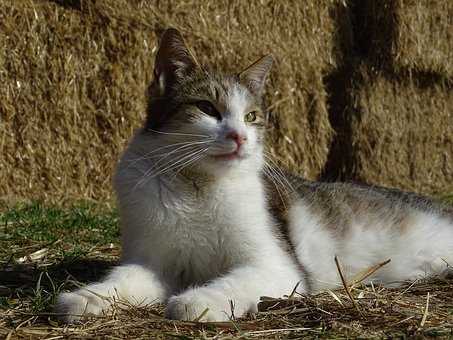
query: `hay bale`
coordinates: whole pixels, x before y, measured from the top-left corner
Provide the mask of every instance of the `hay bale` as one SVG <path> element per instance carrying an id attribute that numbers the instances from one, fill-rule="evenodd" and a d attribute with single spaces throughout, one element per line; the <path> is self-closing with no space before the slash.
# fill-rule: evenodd
<path id="1" fill-rule="evenodd" d="M 11 1 L 0 4 L 0 33 L 2 44 L 0 63 L 1 82 L 0 93 L 1 131 L 0 161 L 2 168 L 0 175 L 0 196 L 17 196 L 28 198 L 58 199 L 64 197 L 98 198 L 107 196 L 110 191 L 110 174 L 118 152 L 123 147 L 123 142 L 132 132 L 132 126 L 139 124 L 139 115 L 144 109 L 142 99 L 146 82 L 143 70 L 150 68 L 150 47 L 145 44 L 149 31 L 128 29 L 129 25 L 115 24 L 97 13 L 82 12 L 61 7 L 54 3 L 42 1 Z"/>
<path id="2" fill-rule="evenodd" d="M 376 62 L 387 60 L 396 71 L 404 70 L 438 74 L 442 76 L 451 78 L 453 74 L 453 1 L 387 0 L 360 1 L 356 5 L 356 19 L 358 23 L 357 35 L 359 35 L 362 46 Z"/>
<path id="3" fill-rule="evenodd" d="M 112 195 L 110 181 L 114 164 L 127 139 L 144 118 L 145 88 L 150 80 L 152 64 L 158 36 L 164 27 L 173 26 L 181 29 L 201 62 L 224 69 L 237 71 L 265 53 L 273 52 L 277 60 L 269 86 L 269 102 L 273 104 L 275 128 L 271 132 L 271 152 L 284 158 L 285 164 L 313 179 L 320 171 L 325 161 L 332 134 L 328 119 L 323 77 L 341 62 L 342 56 L 337 47 L 340 36 L 337 23 L 345 19 L 343 0 L 325 0 L 315 3 L 292 0 L 288 2 L 258 1 L 247 3 L 240 1 L 168 1 L 162 2 L 115 0 L 63 0 L 53 1 L 37 0 L 23 1 L 7 0 L 0 3 L 0 78 L 2 85 L 0 89 L 0 165 L 0 197 L 11 196 L 57 200 L 61 198 L 108 198 Z"/>
<path id="4" fill-rule="evenodd" d="M 422 71 L 435 72 L 445 74 L 451 78 L 453 74 L 453 2 L 449 1 L 407 1 L 399 0 L 396 8 L 396 12 L 398 24 L 394 46 L 394 51 L 395 61 L 402 66 Z"/>
<path id="5" fill-rule="evenodd" d="M 354 179 L 368 183 L 394 187 L 427 194 L 444 193 L 453 191 L 453 114 L 451 109 L 453 105 L 453 93 L 445 86 L 440 84 L 425 88 L 415 80 L 407 80 L 388 79 L 384 74 L 372 72 L 362 66 L 355 77 L 357 86 L 352 90 L 353 106 L 350 110 L 350 146 L 351 154 L 347 156 L 352 162 L 347 168 L 349 172 L 342 175 L 346 179 Z"/>

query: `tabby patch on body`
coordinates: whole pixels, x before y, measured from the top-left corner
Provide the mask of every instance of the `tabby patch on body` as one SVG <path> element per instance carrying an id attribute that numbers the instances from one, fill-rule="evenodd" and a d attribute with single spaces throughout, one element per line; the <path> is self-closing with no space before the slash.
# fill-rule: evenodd
<path id="1" fill-rule="evenodd" d="M 132 304 L 167 303 L 166 316 L 172 319 L 214 321 L 228 320 L 232 315 L 232 305 L 236 317 L 256 311 L 260 296 L 280 297 L 291 292 L 299 282 L 298 291 L 306 293 L 339 287 L 340 280 L 334 261 L 335 254 L 341 260 L 345 274 L 349 277 L 387 259 L 392 261 L 368 279 L 388 284 L 446 273 L 448 263 L 453 264 L 453 213 L 446 208 L 426 198 L 391 190 L 340 183 L 318 183 L 305 181 L 292 175 L 283 176 L 279 170 L 271 167 L 263 146 L 265 116 L 261 98 L 266 77 L 271 67 L 273 57 L 265 56 L 238 74 L 226 75 L 204 69 L 196 62 L 177 30 L 169 29 L 164 33 L 156 58 L 153 82 L 149 91 L 148 117 L 145 124 L 132 138 L 118 165 L 114 182 L 121 217 L 123 254 L 122 263 L 101 281 L 59 296 L 56 308 L 66 321 L 73 322 L 88 314 L 99 314 L 110 309 L 114 300 L 125 300 Z"/>

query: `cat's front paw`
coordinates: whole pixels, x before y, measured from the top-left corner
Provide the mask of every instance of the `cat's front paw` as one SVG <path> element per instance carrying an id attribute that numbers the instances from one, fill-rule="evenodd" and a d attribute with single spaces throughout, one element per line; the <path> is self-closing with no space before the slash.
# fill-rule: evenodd
<path id="1" fill-rule="evenodd" d="M 165 314 L 167 318 L 176 320 L 209 322 L 220 321 L 226 321 L 230 320 L 231 312 L 227 298 L 218 296 L 205 292 L 201 289 L 195 289 L 184 292 L 183 294 L 171 297 L 168 302 Z"/>
<path id="2" fill-rule="evenodd" d="M 107 298 L 102 298 L 82 289 L 74 292 L 62 293 L 58 296 L 56 304 L 54 308 L 56 314 L 58 314 L 58 318 L 63 321 L 69 323 L 74 323 L 82 320 L 85 316 L 92 315 L 99 315 L 111 305 Z"/>

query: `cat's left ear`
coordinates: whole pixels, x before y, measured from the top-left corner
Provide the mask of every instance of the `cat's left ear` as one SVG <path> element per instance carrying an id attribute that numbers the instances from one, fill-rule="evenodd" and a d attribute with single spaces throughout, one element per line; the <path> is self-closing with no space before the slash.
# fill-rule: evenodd
<path id="1" fill-rule="evenodd" d="M 238 74 L 240 80 L 244 85 L 248 87 L 250 91 L 256 95 L 261 95 L 263 91 L 266 78 L 271 68 L 273 63 L 273 59 L 272 55 L 266 55 L 256 61 L 244 70 Z"/>

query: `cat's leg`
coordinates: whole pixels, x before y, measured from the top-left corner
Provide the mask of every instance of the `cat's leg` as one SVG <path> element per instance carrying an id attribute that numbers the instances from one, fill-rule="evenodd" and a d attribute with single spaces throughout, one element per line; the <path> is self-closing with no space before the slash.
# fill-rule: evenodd
<path id="1" fill-rule="evenodd" d="M 272 260 L 267 263 L 254 264 L 236 268 L 226 275 L 216 279 L 203 286 L 191 288 L 178 295 L 171 297 L 168 302 L 166 316 L 172 319 L 208 321 L 228 321 L 232 316 L 239 317 L 248 312 L 256 312 L 258 302 L 261 296 L 281 297 L 285 295 L 289 295 L 302 278 L 301 272 L 289 261 L 280 262 Z M 304 290 L 301 286 L 299 290 Z"/>
<path id="2" fill-rule="evenodd" d="M 399 233 L 399 237 L 394 237 L 394 244 L 390 255 L 392 259 L 392 265 L 385 267 L 379 274 L 382 278 L 384 282 L 411 280 L 436 276 L 445 277 L 450 276 L 452 272 L 453 260 L 453 219 L 431 213 L 422 213 L 418 212 L 411 215 L 412 224 L 409 228 Z"/>
<path id="3" fill-rule="evenodd" d="M 164 286 L 153 272 L 143 266 L 135 264 L 127 264 L 116 267 L 102 282 L 90 284 L 85 287 L 69 293 L 61 293 L 58 297 L 55 310 L 60 316 L 61 319 L 67 322 L 75 322 L 81 319 L 85 315 L 98 315 L 110 309 L 115 300 L 126 301 L 133 305 L 141 305 L 164 301 L 166 297 L 166 290 Z"/>

